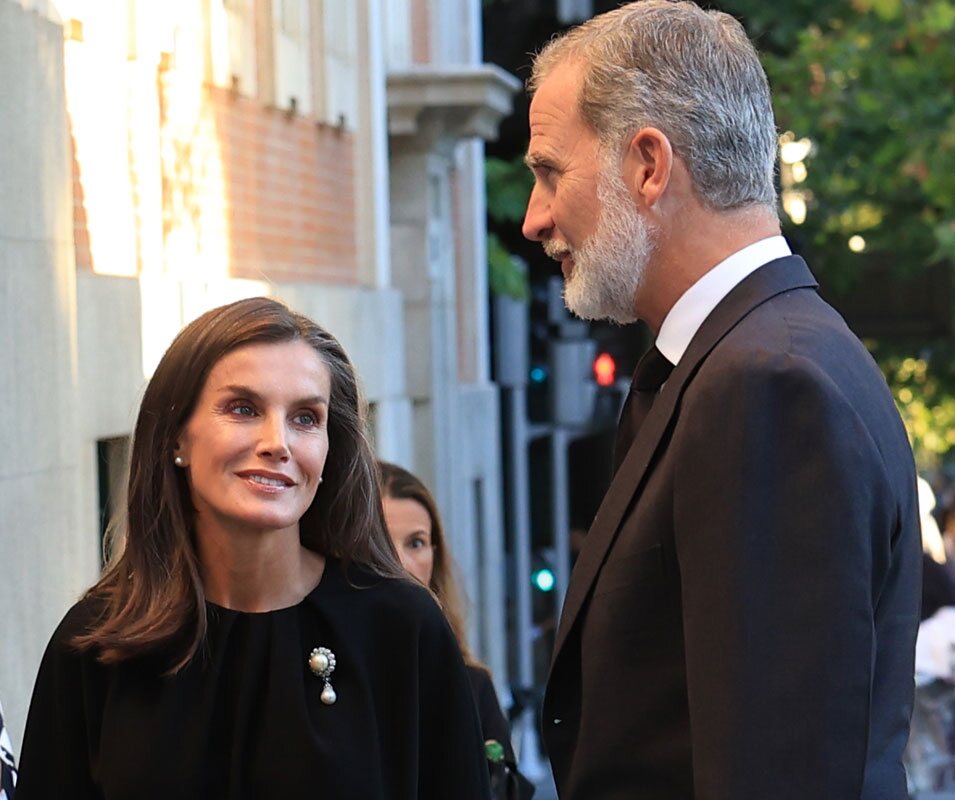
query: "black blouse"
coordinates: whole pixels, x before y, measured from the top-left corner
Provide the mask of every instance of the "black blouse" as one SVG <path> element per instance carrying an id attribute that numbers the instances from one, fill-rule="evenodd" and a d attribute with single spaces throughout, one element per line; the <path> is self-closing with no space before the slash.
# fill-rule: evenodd
<path id="1" fill-rule="evenodd" d="M 106 668 L 90 652 L 78 653 L 69 646 L 70 638 L 89 627 L 95 615 L 95 602 L 85 598 L 70 610 L 54 635 L 40 666 L 24 737 L 17 790 L 17 800 L 57 798 L 119 800 L 185 798 L 333 798 L 337 800 L 483 799 L 489 797 L 488 778 L 476 708 L 463 661 L 443 614 L 426 591 L 410 581 L 381 579 L 353 566 L 346 577 L 339 562 L 329 558 L 321 583 L 296 606 L 265 613 L 243 613 L 209 604 L 209 628 L 204 651 L 176 676 L 162 677 L 160 665 L 142 658 Z M 310 671 L 307 658 L 315 647 L 328 647 L 337 659 L 331 682 L 338 699 L 330 706 L 320 700 L 324 682 Z"/>

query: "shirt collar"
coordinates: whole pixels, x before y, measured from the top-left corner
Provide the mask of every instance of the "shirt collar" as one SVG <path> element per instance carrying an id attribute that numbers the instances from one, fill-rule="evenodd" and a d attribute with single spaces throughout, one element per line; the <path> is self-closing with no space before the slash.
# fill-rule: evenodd
<path id="1" fill-rule="evenodd" d="M 753 243 L 731 255 L 704 274 L 678 299 L 664 319 L 655 343 L 660 352 L 674 365 L 681 359 L 694 336 L 707 317 L 719 303 L 739 283 L 758 268 L 774 260 L 791 255 L 791 251 L 784 237 L 777 235 Z"/>

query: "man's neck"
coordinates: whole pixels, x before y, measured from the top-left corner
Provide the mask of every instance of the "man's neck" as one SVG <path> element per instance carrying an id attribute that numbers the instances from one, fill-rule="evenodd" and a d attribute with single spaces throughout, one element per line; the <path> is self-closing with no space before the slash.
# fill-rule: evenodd
<path id="1" fill-rule="evenodd" d="M 771 209 L 760 207 L 727 212 L 715 212 L 698 207 L 687 210 L 665 227 L 659 236 L 654 254 L 647 270 L 645 283 L 637 297 L 636 310 L 638 317 L 646 322 L 656 336 L 664 319 L 678 299 L 705 274 L 734 253 L 760 240 L 780 234 L 779 222 Z"/>

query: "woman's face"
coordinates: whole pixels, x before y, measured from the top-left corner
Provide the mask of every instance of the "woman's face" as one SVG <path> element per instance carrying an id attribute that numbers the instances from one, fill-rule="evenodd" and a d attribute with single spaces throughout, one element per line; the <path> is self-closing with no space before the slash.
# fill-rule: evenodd
<path id="1" fill-rule="evenodd" d="M 175 455 L 182 457 L 196 514 L 197 537 L 291 530 L 297 535 L 299 521 L 314 499 L 328 452 L 330 370 L 314 349 L 302 340 L 288 342 L 252 344 L 231 351 L 213 366 L 190 417 L 179 437 Z"/>
<path id="2" fill-rule="evenodd" d="M 430 586 L 434 563 L 434 547 L 432 541 L 432 529 L 430 517 L 425 507 L 414 499 L 401 499 L 385 496 L 382 499 L 385 521 L 390 536 L 404 568 L 425 586 Z"/>

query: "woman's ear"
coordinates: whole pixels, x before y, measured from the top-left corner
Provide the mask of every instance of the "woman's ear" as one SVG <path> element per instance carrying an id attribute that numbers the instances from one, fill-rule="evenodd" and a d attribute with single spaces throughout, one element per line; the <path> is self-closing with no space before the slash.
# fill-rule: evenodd
<path id="1" fill-rule="evenodd" d="M 188 466 L 188 455 L 178 439 L 173 445 L 173 461 L 176 466 L 182 468 Z"/>

